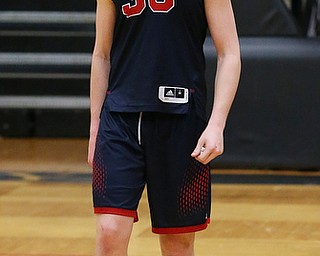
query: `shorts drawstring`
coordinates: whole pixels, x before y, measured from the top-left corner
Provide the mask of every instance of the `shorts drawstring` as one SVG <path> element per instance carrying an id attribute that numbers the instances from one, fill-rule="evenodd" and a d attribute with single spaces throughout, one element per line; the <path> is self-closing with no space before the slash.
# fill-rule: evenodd
<path id="1" fill-rule="evenodd" d="M 142 116 L 143 112 L 140 112 L 138 122 L 138 132 L 137 130 L 138 134 L 138 144 L 141 145 L 141 126 Z"/>

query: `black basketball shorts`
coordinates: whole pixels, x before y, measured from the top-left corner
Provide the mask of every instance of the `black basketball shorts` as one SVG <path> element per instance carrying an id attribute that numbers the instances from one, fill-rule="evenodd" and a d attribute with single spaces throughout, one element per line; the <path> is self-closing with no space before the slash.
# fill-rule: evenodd
<path id="1" fill-rule="evenodd" d="M 97 137 L 93 168 L 93 191 L 94 213 L 99 214 L 113 214 L 132 217 L 138 222 L 137 209 L 143 191 L 146 185 L 153 232 L 159 234 L 173 234 L 193 232 L 202 230 L 206 228 L 210 219 L 211 191 L 210 170 L 209 165 L 204 165 L 190 156 L 196 145 L 198 139 L 205 127 L 205 121 L 197 117 L 194 110 L 187 114 L 172 114 L 148 112 L 134 113 L 126 113 L 110 112 L 103 110 L 101 116 L 99 132 Z"/>

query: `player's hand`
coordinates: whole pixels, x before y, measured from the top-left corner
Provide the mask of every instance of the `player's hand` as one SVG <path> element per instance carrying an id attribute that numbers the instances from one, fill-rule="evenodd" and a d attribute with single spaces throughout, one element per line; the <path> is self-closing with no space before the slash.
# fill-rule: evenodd
<path id="1" fill-rule="evenodd" d="M 97 132 L 98 131 L 92 131 L 94 132 L 90 132 L 90 135 L 88 149 L 88 163 L 92 168 L 93 166 L 93 161 L 95 149 L 96 144 Z"/>
<path id="2" fill-rule="evenodd" d="M 201 135 L 195 148 L 191 155 L 193 157 L 200 162 L 204 164 L 207 164 L 212 160 L 223 153 L 224 149 L 224 144 L 223 131 L 216 130 L 211 127 L 207 126 L 207 127 Z"/>

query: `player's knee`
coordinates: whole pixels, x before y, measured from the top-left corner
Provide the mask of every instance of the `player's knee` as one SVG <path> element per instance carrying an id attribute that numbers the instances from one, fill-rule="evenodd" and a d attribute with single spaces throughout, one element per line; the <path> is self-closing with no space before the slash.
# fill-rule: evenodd
<path id="1" fill-rule="evenodd" d="M 101 244 L 103 244 L 104 247 L 109 246 L 107 247 L 112 247 L 116 245 L 118 242 L 119 237 L 117 237 L 117 234 L 118 230 L 116 226 L 108 222 L 107 223 L 103 222 L 99 222 L 98 224 L 97 222 L 97 238 L 98 238 L 97 242 Z"/>
<path id="2" fill-rule="evenodd" d="M 116 222 L 101 220 L 99 221 L 97 221 L 97 227 L 96 225 L 97 230 L 97 234 L 99 238 L 98 242 L 102 243 L 111 247 L 115 246 L 120 243 L 123 238 L 124 237 L 118 234 L 121 234 L 120 229 L 121 228 Z"/>
<path id="3" fill-rule="evenodd" d="M 112 248 L 114 246 L 125 245 L 129 239 L 131 231 L 132 222 L 133 222 L 131 219 L 118 216 L 111 217 L 109 216 L 99 216 L 97 219 L 96 229 L 97 228 L 98 243 L 104 244 Z"/>
<path id="4" fill-rule="evenodd" d="M 116 235 L 117 231 L 117 226 L 109 222 L 105 223 L 106 222 L 100 222 L 98 223 L 97 224 L 97 232 L 103 236 L 105 236 L 112 237 Z"/>
<path id="5" fill-rule="evenodd" d="M 110 223 L 106 223 L 102 222 L 97 224 L 96 250 L 96 256 L 111 255 L 126 255 L 127 245 L 127 239 L 126 239 L 122 236 L 118 226 Z"/>
<path id="6" fill-rule="evenodd" d="M 194 254 L 194 234 L 182 234 L 180 235 L 162 235 L 160 236 L 160 240 L 162 255 L 165 256 L 193 256 Z"/>

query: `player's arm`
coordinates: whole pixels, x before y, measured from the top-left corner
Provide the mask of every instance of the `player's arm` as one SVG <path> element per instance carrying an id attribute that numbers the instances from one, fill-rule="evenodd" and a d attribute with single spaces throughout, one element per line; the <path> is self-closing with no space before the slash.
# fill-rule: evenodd
<path id="1" fill-rule="evenodd" d="M 91 166 L 92 164 L 96 138 L 100 121 L 100 112 L 107 92 L 110 67 L 110 52 L 112 44 L 115 19 L 115 7 L 112 0 L 97 0 L 96 21 L 96 33 L 95 44 L 92 56 L 90 87 L 90 111 L 91 115 L 90 130 L 90 135 L 88 153 L 88 162 Z"/>
<path id="2" fill-rule="evenodd" d="M 233 12 L 230 0 L 205 0 L 205 9 L 209 30 L 217 52 L 217 67 L 215 81 L 215 91 L 212 112 L 207 126 L 200 138 L 194 152 L 191 154 L 198 160 L 203 163 L 207 163 L 219 155 L 223 153 L 224 148 L 223 141 L 223 133 L 225 126 L 227 117 L 236 93 L 238 85 L 241 67 L 239 43 Z M 200 151 L 204 146 L 203 152 Z"/>

